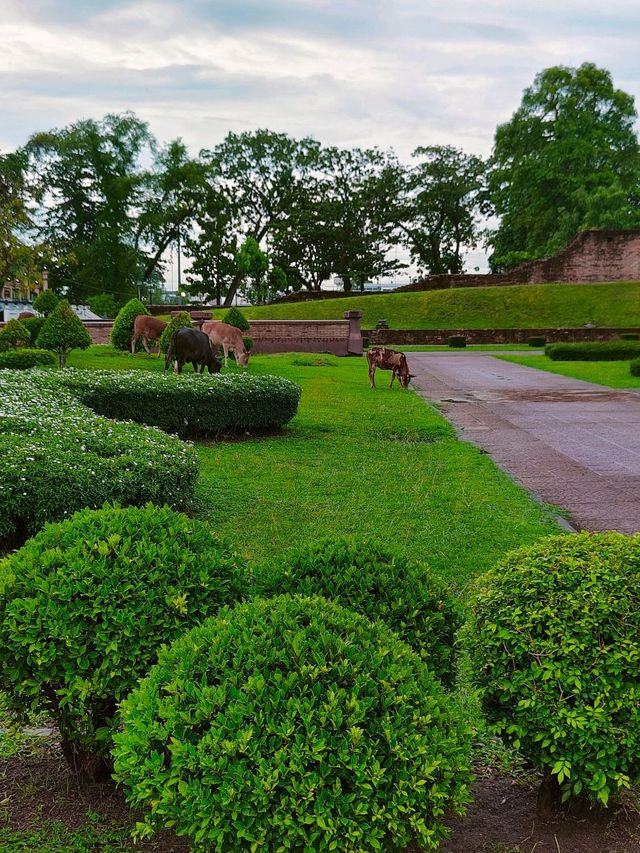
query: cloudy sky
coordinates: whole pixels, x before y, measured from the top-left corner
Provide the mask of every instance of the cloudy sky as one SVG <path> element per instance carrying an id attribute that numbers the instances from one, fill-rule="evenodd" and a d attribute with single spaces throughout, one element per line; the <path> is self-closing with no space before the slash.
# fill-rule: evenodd
<path id="1" fill-rule="evenodd" d="M 265 127 L 298 135 L 310 135 L 331 144 L 392 147 L 405 159 L 416 145 L 451 143 L 476 154 L 489 154 L 496 124 L 509 118 L 536 72 L 552 64 L 576 65 L 589 60 L 612 71 L 616 85 L 640 98 L 640 12 L 636 0 L 448 0 L 214 0 L 4 0 L 0 32 L 1 103 L 0 148 L 6 150 L 22 144 L 32 132 L 58 127 L 82 117 L 99 117 L 110 111 L 134 110 L 162 141 L 181 135 L 194 151 L 220 141 L 226 132 Z"/>

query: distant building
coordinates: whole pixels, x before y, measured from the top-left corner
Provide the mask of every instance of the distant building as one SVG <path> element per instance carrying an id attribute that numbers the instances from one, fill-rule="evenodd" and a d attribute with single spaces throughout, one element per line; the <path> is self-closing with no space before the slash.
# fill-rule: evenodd
<path id="1" fill-rule="evenodd" d="M 33 283 L 17 280 L 5 281 L 0 290 L 0 321 L 5 322 L 18 318 L 22 312 L 39 313 L 33 310 L 33 300 L 42 292 L 48 289 L 48 272 L 44 270 L 40 281 Z M 101 318 L 84 305 L 72 305 L 71 307 L 81 320 L 100 320 Z"/>

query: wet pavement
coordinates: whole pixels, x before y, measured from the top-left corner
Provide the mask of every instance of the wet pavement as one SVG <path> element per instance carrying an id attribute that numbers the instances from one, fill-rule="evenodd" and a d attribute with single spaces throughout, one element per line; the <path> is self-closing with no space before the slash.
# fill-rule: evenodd
<path id="1" fill-rule="evenodd" d="M 615 530 L 627 533 L 640 532 L 640 390 L 616 390 L 500 360 L 484 353 L 412 353 L 407 353 L 411 373 L 416 374 L 411 385 L 427 399 L 436 403 L 449 420 L 459 429 L 461 436 L 489 453 L 497 464 L 542 500 L 567 510 L 575 527 L 592 531 Z"/>

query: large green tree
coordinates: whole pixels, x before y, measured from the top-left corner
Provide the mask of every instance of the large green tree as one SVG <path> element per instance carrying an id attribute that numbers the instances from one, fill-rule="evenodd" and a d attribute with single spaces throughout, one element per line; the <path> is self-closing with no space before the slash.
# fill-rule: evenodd
<path id="1" fill-rule="evenodd" d="M 640 158 L 635 126 L 637 116 L 632 96 L 614 87 L 610 73 L 587 62 L 577 69 L 560 66 L 549 68 L 538 74 L 532 86 L 525 90 L 521 104 L 510 120 L 497 128 L 489 178 L 489 196 L 492 210 L 500 219 L 500 224 L 489 240 L 493 253 L 490 260 L 493 270 L 505 269 L 519 262 L 552 254 L 564 246 L 578 229 L 592 227 L 640 227 Z"/>
<path id="2" fill-rule="evenodd" d="M 463 271 L 463 250 L 477 247 L 480 238 L 479 209 L 483 192 L 486 167 L 482 159 L 450 146 L 418 147 L 412 154 L 419 162 L 405 173 L 405 190 L 399 212 L 399 220 L 405 243 L 410 250 L 412 259 L 421 271 L 432 274 L 459 273 Z"/>

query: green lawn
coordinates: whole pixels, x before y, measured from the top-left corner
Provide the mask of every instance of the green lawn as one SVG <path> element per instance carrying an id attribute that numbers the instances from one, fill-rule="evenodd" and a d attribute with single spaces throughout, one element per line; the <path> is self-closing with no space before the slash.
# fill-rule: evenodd
<path id="1" fill-rule="evenodd" d="M 640 377 L 630 375 L 629 361 L 617 362 L 606 361 L 590 362 L 569 361 L 565 362 L 553 361 L 543 355 L 521 356 L 501 356 L 500 359 L 562 375 L 614 388 L 640 388 Z"/>
<path id="2" fill-rule="evenodd" d="M 250 559 L 261 559 L 295 544 L 325 536 L 356 533 L 377 536 L 399 551 L 425 561 L 459 584 L 493 564 L 506 550 L 558 531 L 548 514 L 474 446 L 458 441 L 446 420 L 415 393 L 380 386 L 375 392 L 369 388 L 365 360 L 303 354 L 252 357 L 250 372 L 280 374 L 299 383 L 304 388 L 299 413 L 284 434 L 265 438 L 200 445 L 201 475 L 197 492 L 198 513 Z M 85 353 L 72 353 L 71 365 L 115 369 L 161 369 L 162 363 L 145 355 L 116 354 L 110 347 L 93 347 Z"/>
<path id="3" fill-rule="evenodd" d="M 373 328 L 380 317 L 386 319 L 391 328 L 448 328 L 455 329 L 580 327 L 589 322 L 602 326 L 640 326 L 640 282 L 594 284 L 549 284 L 483 288 L 462 288 L 427 292 L 382 294 L 252 307 L 241 310 L 250 319 L 340 319 L 346 310 L 363 310 L 363 328 Z M 220 319 L 226 310 L 213 312 Z"/>

